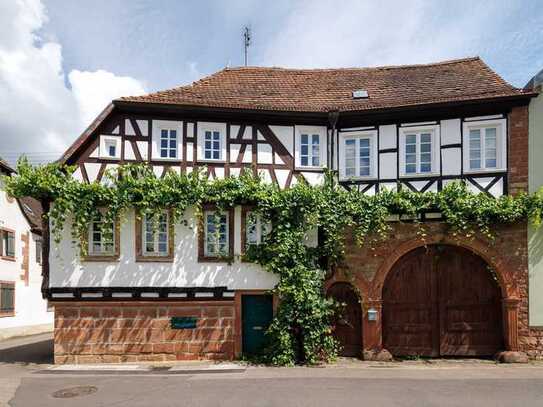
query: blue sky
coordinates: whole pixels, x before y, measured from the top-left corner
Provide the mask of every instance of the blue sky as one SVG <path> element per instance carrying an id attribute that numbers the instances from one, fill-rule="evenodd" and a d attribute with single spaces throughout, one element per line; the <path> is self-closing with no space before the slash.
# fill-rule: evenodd
<path id="1" fill-rule="evenodd" d="M 322 1 L 317 0 L 285 1 L 231 0 L 227 1 L 121 0 L 12 0 L 0 2 L 0 99 L 11 100 L 9 105 L 0 106 L 0 141 L 0 154 L 11 160 L 23 151 L 38 159 L 47 159 L 65 149 L 112 98 L 162 89 L 188 83 L 229 65 L 235 66 L 243 64 L 242 29 L 245 24 L 252 26 L 253 38 L 249 59 L 251 65 L 302 67 L 370 66 L 421 63 L 479 55 L 496 71 L 515 86 L 522 86 L 543 67 L 543 9 L 540 1 L 364 1 L 360 0 Z"/>

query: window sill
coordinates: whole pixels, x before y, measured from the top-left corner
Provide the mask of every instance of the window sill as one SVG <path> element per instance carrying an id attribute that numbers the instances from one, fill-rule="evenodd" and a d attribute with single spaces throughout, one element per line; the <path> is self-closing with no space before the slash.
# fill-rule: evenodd
<path id="1" fill-rule="evenodd" d="M 347 177 L 343 176 L 339 178 L 340 183 L 341 182 L 347 182 L 352 181 L 354 182 L 359 181 L 376 181 L 379 179 L 378 178 L 374 176 L 360 177 Z"/>
<path id="2" fill-rule="evenodd" d="M 405 178 L 409 179 L 410 178 L 426 178 L 439 177 L 440 175 L 440 173 L 435 172 L 431 172 L 429 173 L 417 173 L 409 174 L 401 173 L 399 178 L 401 179 L 405 179 Z"/>
<path id="3" fill-rule="evenodd" d="M 219 257 L 203 256 L 199 256 L 198 258 L 198 262 L 201 263 L 209 262 L 212 263 L 229 263 L 232 258 L 233 257 Z"/>
<path id="4" fill-rule="evenodd" d="M 468 175 L 473 175 L 491 173 L 503 173 L 507 172 L 507 170 L 503 168 L 492 168 L 488 169 L 475 169 L 477 170 L 471 169 L 467 170 L 463 172 L 463 174 Z"/>
<path id="5" fill-rule="evenodd" d="M 120 161 L 121 159 L 120 157 L 104 156 L 99 156 L 99 158 L 105 160 Z"/>
<path id="6" fill-rule="evenodd" d="M 325 166 L 299 166 L 295 167 L 295 170 L 302 171 L 308 171 L 321 172 L 327 167 Z"/>
<path id="7" fill-rule="evenodd" d="M 181 162 L 182 160 L 181 158 L 177 157 L 151 157 L 151 160 L 154 161 L 174 162 Z"/>
<path id="8" fill-rule="evenodd" d="M 155 262 L 172 263 L 173 261 L 173 256 L 164 256 L 144 255 L 137 255 L 136 258 L 136 262 L 140 262 L 144 263 Z"/>
<path id="9" fill-rule="evenodd" d="M 17 259 L 13 256 L 0 256 L 0 259 L 7 261 L 15 262 L 16 260 Z"/>
<path id="10" fill-rule="evenodd" d="M 226 161 L 226 160 L 221 158 L 219 159 L 211 159 L 199 158 L 197 161 L 197 163 L 225 163 Z M 247 163 L 245 164 L 249 164 L 251 163 Z M 236 163 L 231 163 L 234 164 Z"/>
<path id="11" fill-rule="evenodd" d="M 118 255 L 100 256 L 96 256 L 93 255 L 89 256 L 84 256 L 80 259 L 84 262 L 117 262 L 119 261 L 119 257 Z"/>

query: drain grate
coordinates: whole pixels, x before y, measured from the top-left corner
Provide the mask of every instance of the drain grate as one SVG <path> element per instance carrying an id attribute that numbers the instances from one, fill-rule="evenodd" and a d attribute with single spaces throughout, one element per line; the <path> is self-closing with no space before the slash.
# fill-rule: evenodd
<path id="1" fill-rule="evenodd" d="M 89 395 L 94 393 L 99 389 L 94 386 L 76 386 L 74 387 L 58 390 L 51 395 L 55 398 L 71 398 Z"/>

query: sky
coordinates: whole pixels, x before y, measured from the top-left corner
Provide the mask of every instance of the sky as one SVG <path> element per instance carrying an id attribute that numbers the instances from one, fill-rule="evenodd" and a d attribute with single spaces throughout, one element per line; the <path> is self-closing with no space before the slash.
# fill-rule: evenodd
<path id="1" fill-rule="evenodd" d="M 515 86 L 522 87 L 543 67 L 543 8 L 540 1 L 390 0 L 291 0 L 183 0 L 0 0 L 0 155 L 13 164 L 22 153 L 37 162 L 57 159 L 111 100 L 121 96 L 136 95 L 190 83 L 227 66 L 243 65 L 243 26 L 250 25 L 252 33 L 249 65 L 310 68 L 375 66 L 425 63 L 479 55 L 499 74 Z"/>

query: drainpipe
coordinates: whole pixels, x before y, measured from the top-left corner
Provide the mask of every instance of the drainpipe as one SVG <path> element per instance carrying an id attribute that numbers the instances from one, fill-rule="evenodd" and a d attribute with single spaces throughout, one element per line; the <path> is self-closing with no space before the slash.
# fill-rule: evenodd
<path id="1" fill-rule="evenodd" d="M 330 111 L 328 114 L 328 118 L 329 124 L 332 128 L 332 135 L 330 145 L 330 161 L 329 159 L 331 169 L 333 169 L 335 156 L 334 158 L 334 153 L 336 126 L 338 121 L 339 115 L 339 111 Z"/>

